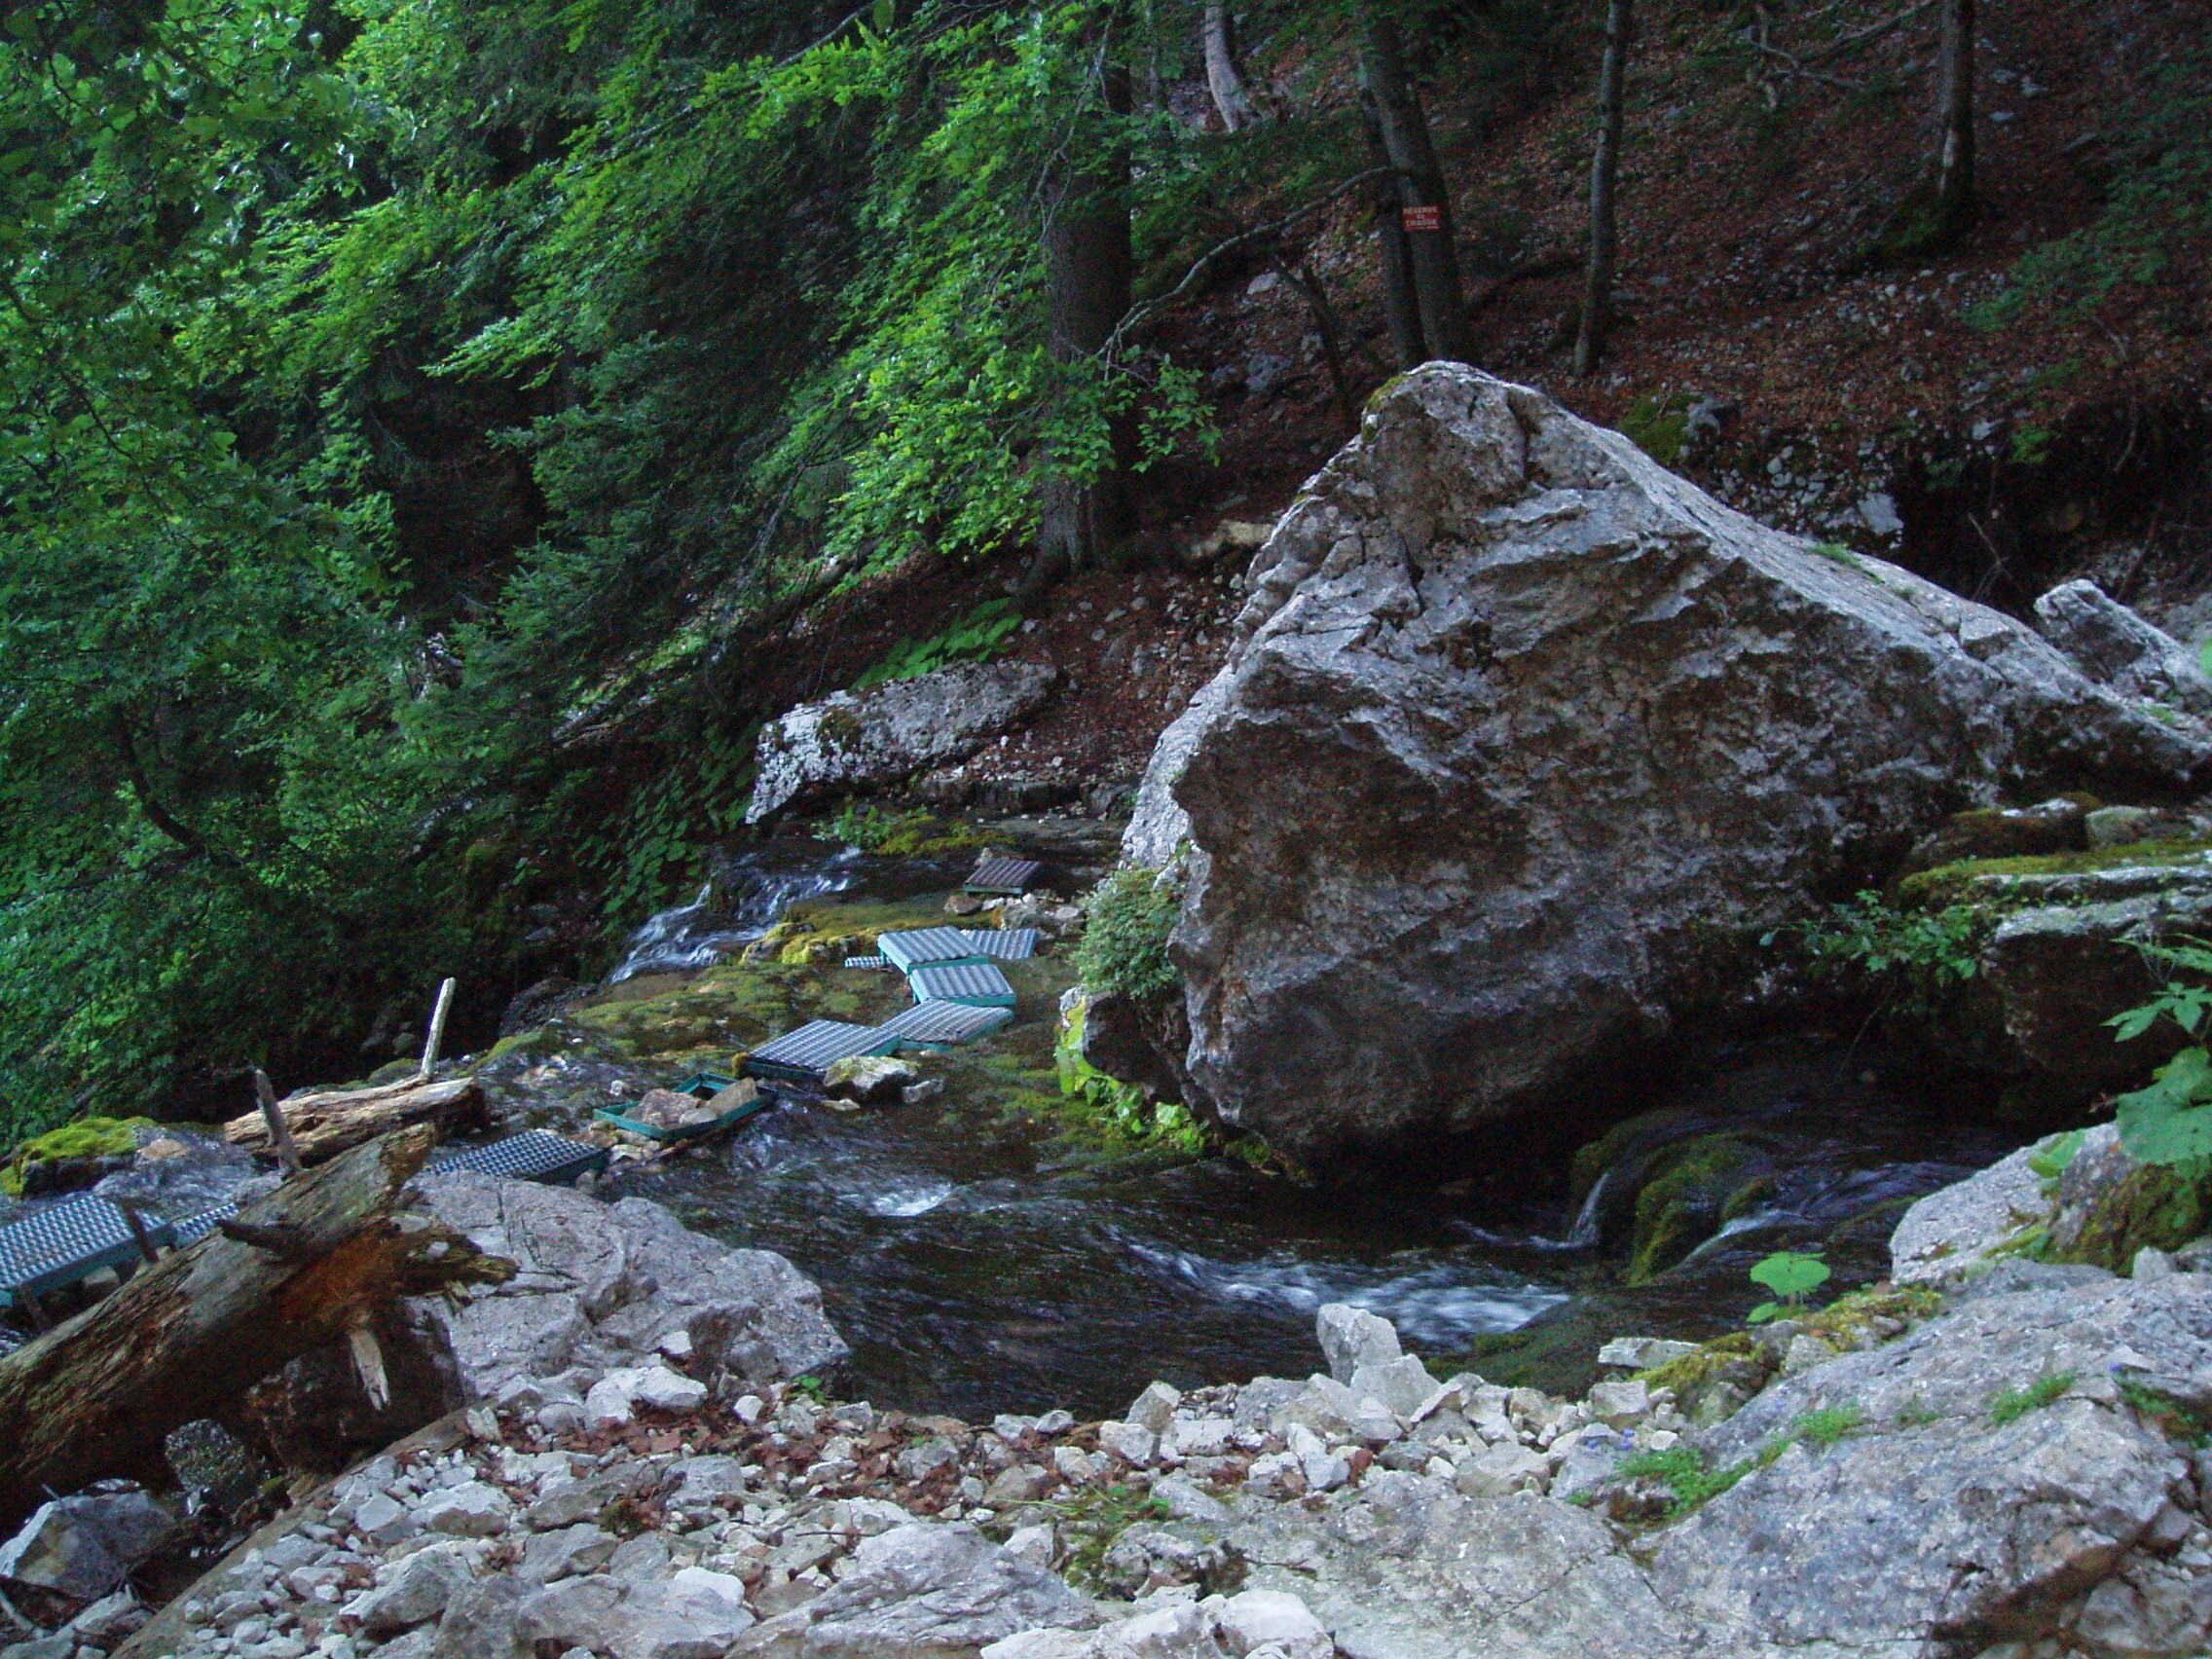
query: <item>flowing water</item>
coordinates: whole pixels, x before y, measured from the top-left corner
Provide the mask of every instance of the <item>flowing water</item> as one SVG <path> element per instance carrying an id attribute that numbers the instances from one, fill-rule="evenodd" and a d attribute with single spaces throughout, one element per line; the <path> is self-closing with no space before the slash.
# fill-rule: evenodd
<path id="1" fill-rule="evenodd" d="M 1114 1414 L 1154 1376 L 1185 1385 L 1316 1369 L 1311 1313 L 1324 1301 L 1349 1301 L 1390 1318 L 1419 1352 L 1451 1361 L 1496 1333 L 1552 1330 L 1576 1353 L 1568 1372 L 1527 1373 L 1558 1386 L 1607 1334 L 1708 1336 L 1735 1327 L 1762 1296 L 1745 1271 L 1770 1250 L 1828 1240 L 1841 1285 L 1880 1276 L 1887 1232 L 1903 1201 L 1968 1174 L 2009 1150 L 2008 1139 L 1946 1124 L 1925 1105 L 1860 1078 L 1840 1048 L 1798 1047 L 1737 1058 L 1680 1092 L 1677 1136 L 1731 1123 L 1741 1095 L 1759 1095 L 1748 1131 L 1781 1169 L 1770 1198 L 1649 1286 L 1623 1288 L 1594 1202 L 1575 1216 L 1564 1200 L 1398 1190 L 1307 1193 L 1232 1161 L 1056 1162 L 1054 1142 L 986 1122 L 952 1100 L 842 1114 L 796 1097 L 727 1143 L 621 1177 L 619 1191 L 666 1201 L 690 1224 L 733 1243 L 784 1252 L 823 1285 L 830 1313 L 855 1348 L 846 1382 L 878 1402 L 976 1417 L 1059 1406 Z M 1512 1376 L 1511 1360 L 1476 1361 L 1490 1376 Z"/>
<path id="2" fill-rule="evenodd" d="M 1561 1169 L 1497 1167 L 1443 1192 L 1376 1186 L 1309 1194 L 1231 1161 L 1088 1159 L 976 1095 L 976 1072 L 930 1104 L 841 1113 L 795 1094 L 726 1142 L 620 1174 L 612 1191 L 659 1198 L 692 1225 L 733 1243 L 781 1251 L 823 1285 L 829 1311 L 855 1350 L 842 1383 L 882 1403 L 977 1417 L 1061 1405 L 1088 1414 L 1117 1413 L 1151 1377 L 1191 1384 L 1315 1369 L 1312 1312 L 1323 1301 L 1347 1300 L 1389 1317 L 1416 1349 L 1448 1363 L 1499 1333 L 1518 1332 L 1583 1366 L 1604 1334 L 1709 1335 L 1737 1326 L 1759 1293 L 1745 1271 L 1772 1249 L 1827 1242 L 1840 1285 L 1880 1275 L 1887 1234 L 1904 1201 L 1994 1161 L 2017 1139 L 1961 1125 L 1902 1078 L 1838 1041 L 1814 1039 L 1733 1051 L 1643 1105 L 1656 1114 L 1581 1204 L 1570 1206 Z M 654 917 L 633 940 L 617 978 L 706 964 L 763 931 L 793 901 L 832 892 L 901 898 L 952 885 L 945 867 L 893 864 L 812 843 L 730 861 L 695 903 Z M 1722 1129 L 1738 1136 L 1766 1181 L 1755 1203 L 1652 1284 L 1625 1288 L 1619 1271 L 1639 1175 L 1653 1148 Z M 655 1080 L 577 1053 L 515 1078 L 540 1120 L 558 1126 L 572 1112 Z M 1052 1009 L 1027 1006 L 998 1044 L 1047 1041 Z M 1493 1353 L 1478 1362 L 1492 1376 L 1509 1376 L 1515 1361 Z"/>
<path id="3" fill-rule="evenodd" d="M 791 904 L 850 890 L 874 871 L 877 865 L 855 846 L 830 852 L 823 843 L 807 841 L 724 857 L 691 903 L 654 914 L 632 936 L 608 982 L 620 983 L 640 975 L 704 969 L 763 935 Z"/>

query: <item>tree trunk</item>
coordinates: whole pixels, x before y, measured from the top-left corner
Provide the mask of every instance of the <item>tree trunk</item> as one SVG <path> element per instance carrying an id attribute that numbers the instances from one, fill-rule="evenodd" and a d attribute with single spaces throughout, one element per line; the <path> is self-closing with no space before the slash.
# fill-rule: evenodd
<path id="1" fill-rule="evenodd" d="M 486 1098 L 475 1078 L 461 1078 L 429 1083 L 413 1077 L 394 1084 L 365 1089 L 310 1091 L 288 1097 L 277 1106 L 305 1163 L 313 1164 L 396 1128 L 428 1122 L 447 1131 L 460 1126 L 482 1126 L 487 1121 Z M 226 1123 L 225 1139 L 264 1157 L 276 1157 L 268 1124 L 258 1110 Z"/>
<path id="2" fill-rule="evenodd" d="M 1399 205 L 1422 223 L 1406 228 L 1413 289 L 1418 303 L 1425 346 L 1431 357 L 1466 360 L 1468 347 L 1465 309 L 1454 244 L 1453 221 L 1447 193 L 1424 113 L 1406 70 L 1397 25 L 1368 5 L 1360 9 L 1360 53 L 1362 81 L 1371 93 L 1388 163 L 1397 169 Z"/>
<path id="3" fill-rule="evenodd" d="M 1934 182 L 1937 241 L 1948 239 L 1971 217 L 1974 203 L 1974 154 L 1973 106 L 1975 0 L 1941 0 L 1937 149 Z"/>
<path id="4" fill-rule="evenodd" d="M 448 1227 L 393 1215 L 394 1198 L 436 1142 L 434 1130 L 422 1125 L 355 1150 L 247 1205 L 236 1222 L 136 1274 L 114 1294 L 0 1360 L 0 1421 L 9 1424 L 8 1456 L 0 1459 L 0 1526 L 9 1525 L 55 1491 L 72 1492 L 100 1477 L 140 1472 L 157 1462 L 166 1434 L 184 1422 L 228 1412 L 253 1384 L 300 1355 L 346 1338 L 383 1305 L 467 1282 L 498 1282 L 512 1275 L 513 1264 L 486 1256 Z"/>
<path id="5" fill-rule="evenodd" d="M 1626 58 L 1633 22 L 1633 0 L 1609 0 L 1599 97 L 1599 118 L 1590 195 L 1590 241 L 1585 291 L 1573 367 L 1579 377 L 1593 373 L 1603 352 L 1609 323 L 1617 243 L 1615 195 L 1623 119 Z"/>
<path id="6" fill-rule="evenodd" d="M 1127 194 L 1130 161 L 1123 123 L 1130 108 L 1130 80 L 1116 41 L 1107 41 L 1102 55 L 1103 130 L 1093 127 L 1094 144 L 1070 143 L 1065 170 L 1054 180 L 1043 232 L 1049 308 L 1048 350 L 1054 362 L 1073 366 L 1098 357 L 1132 304 L 1133 262 Z M 1133 445 L 1126 422 L 1117 422 L 1110 437 L 1113 456 L 1103 473 L 1088 482 L 1049 474 L 1043 485 L 1038 555 L 1028 584 L 1032 588 L 1104 561 L 1132 529 L 1133 511 L 1127 469 Z"/>
<path id="7" fill-rule="evenodd" d="M 1226 130 L 1235 133 L 1258 119 L 1236 63 L 1234 40 L 1234 22 L 1226 0 L 1206 0 L 1201 26 L 1203 59 L 1208 87 Z"/>
<path id="8" fill-rule="evenodd" d="M 1400 367 L 1409 370 L 1429 359 L 1413 284 L 1411 255 L 1401 210 L 1401 195 L 1396 177 L 1385 177 L 1378 183 L 1375 221 L 1381 255 L 1384 308 L 1396 358 Z M 1363 85 L 1360 101 L 1372 155 L 1377 166 L 1391 165 L 1372 91 Z"/>

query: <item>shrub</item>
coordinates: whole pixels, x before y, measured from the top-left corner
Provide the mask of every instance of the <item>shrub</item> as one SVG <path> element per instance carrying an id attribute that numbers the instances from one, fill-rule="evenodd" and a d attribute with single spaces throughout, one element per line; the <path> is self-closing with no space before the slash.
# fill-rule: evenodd
<path id="1" fill-rule="evenodd" d="M 1181 978 L 1168 954 L 1168 939 L 1180 911 L 1181 892 L 1177 884 L 1161 882 L 1157 870 L 1132 866 L 1115 872 L 1093 892 L 1089 902 L 1088 929 L 1074 960 L 1081 978 L 1093 992 L 1121 994 L 1140 999 L 1163 995 L 1178 988 Z"/>

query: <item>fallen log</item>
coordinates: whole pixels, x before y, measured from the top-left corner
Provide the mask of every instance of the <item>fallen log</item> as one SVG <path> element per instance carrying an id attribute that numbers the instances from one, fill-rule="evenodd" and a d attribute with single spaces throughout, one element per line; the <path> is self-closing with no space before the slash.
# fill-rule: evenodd
<path id="1" fill-rule="evenodd" d="M 511 1278 L 513 1264 L 482 1253 L 461 1235 L 425 1217 L 394 1213 L 394 1199 L 437 1140 L 434 1129 L 421 1124 L 353 1150 L 245 1206 L 234 1223 L 139 1272 L 111 1296 L 0 1360 L 0 1418 L 10 1444 L 0 1461 L 0 1527 L 9 1526 L 55 1491 L 70 1492 L 103 1476 L 137 1473 L 156 1464 L 166 1433 L 186 1421 L 223 1415 L 252 1385 L 303 1353 L 355 1337 L 376 1309 L 395 1300 Z"/>
<path id="2" fill-rule="evenodd" d="M 471 1077 L 433 1081 L 413 1077 L 369 1088 L 304 1091 L 275 1104 L 304 1163 L 314 1164 L 387 1132 L 416 1124 L 433 1124 L 443 1132 L 488 1126 L 488 1106 L 481 1086 Z M 263 1112 L 257 1109 L 225 1124 L 225 1139 L 271 1160 L 280 1156 Z"/>

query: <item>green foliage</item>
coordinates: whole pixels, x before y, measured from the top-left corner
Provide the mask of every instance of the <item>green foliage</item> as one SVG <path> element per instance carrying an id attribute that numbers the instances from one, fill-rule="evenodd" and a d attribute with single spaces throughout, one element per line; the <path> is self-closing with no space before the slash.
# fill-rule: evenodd
<path id="1" fill-rule="evenodd" d="M 1992 1398 L 1988 1408 L 1989 1420 L 1996 1426 L 2006 1425 L 2035 1411 L 2049 1407 L 2061 1399 L 2074 1384 L 2078 1374 L 2072 1369 L 2044 1375 L 2024 1387 L 2004 1389 Z"/>
<path id="2" fill-rule="evenodd" d="M 2212 1168 L 2212 1051 L 2199 1042 L 2182 1049 L 2156 1071 L 2148 1087 L 2117 1096 L 2114 1105 L 2122 1144 L 2131 1155 L 2144 1163 L 2194 1171 Z M 2120 1041 L 2136 1040 L 2169 1019 L 2191 1037 L 2202 1036 L 2212 1006 L 2212 982 L 2173 978 L 2152 999 L 2108 1020 Z M 2212 942 L 2191 939 L 2171 944 L 2144 945 L 2146 957 L 2198 976 L 2212 976 Z"/>
<path id="3" fill-rule="evenodd" d="M 2110 152 L 2110 179 L 2101 212 L 2089 225 L 2032 249 L 2015 264 L 2008 289 L 1969 314 L 1977 327 L 1999 328 L 2032 306 L 2052 305 L 2066 318 L 2090 317 L 2122 290 L 2151 287 L 2171 276 L 2212 226 L 2212 55 L 2198 49 L 2157 68 L 2135 109 L 2123 112 Z"/>
<path id="4" fill-rule="evenodd" d="M 1021 617 L 1013 599 L 1001 598 L 980 603 L 947 631 L 923 641 L 903 640 L 884 659 L 854 682 L 856 689 L 925 675 L 956 664 L 987 662 L 997 656 L 1020 627 Z"/>
<path id="5" fill-rule="evenodd" d="M 1751 1323 L 1760 1323 L 1803 1309 L 1806 1297 L 1831 1278 L 1831 1270 L 1818 1254 L 1784 1250 L 1770 1254 L 1749 1270 L 1749 1277 L 1775 1293 L 1775 1299 L 1756 1306 L 1748 1316 Z"/>
<path id="6" fill-rule="evenodd" d="M 986 845 L 990 837 L 972 825 L 944 821 L 922 809 L 896 811 L 849 801 L 824 827 L 830 836 L 873 854 L 889 857 L 929 857 L 946 855 Z"/>
<path id="7" fill-rule="evenodd" d="M 819 1377 L 809 1374 L 793 1379 L 788 1385 L 788 1391 L 800 1396 L 819 1406 L 830 1403 L 830 1393 L 827 1383 Z"/>
<path id="8" fill-rule="evenodd" d="M 1088 928 L 1075 956 L 1079 976 L 1092 990 L 1142 999 L 1168 994 L 1180 985 L 1180 977 L 1168 953 L 1168 938 L 1180 913 L 1181 892 L 1177 884 L 1161 882 L 1159 870 L 1128 866 L 1110 875 L 1088 899 Z"/>
<path id="9" fill-rule="evenodd" d="M 1111 1144 L 1138 1150 L 1159 1150 L 1197 1157 L 1209 1149 L 1209 1137 L 1188 1107 L 1177 1101 L 1157 1098 L 1144 1087 L 1110 1077 L 1091 1066 L 1082 1053 L 1088 1014 L 1081 1006 L 1064 1017 L 1053 1055 L 1063 1103 L 1060 1115 Z"/>
<path id="10" fill-rule="evenodd" d="M 2052 1183 L 2061 1178 L 2078 1156 L 2085 1139 L 2086 1130 L 2074 1129 L 2050 1137 L 2035 1146 L 2028 1160 L 2029 1168 L 2044 1182 Z"/>
<path id="11" fill-rule="evenodd" d="M 1827 977 L 1858 975 L 1887 987 L 1908 1011 L 1932 1013 L 1977 976 L 1979 952 L 1995 923 L 1983 910 L 1969 904 L 1954 904 L 1933 911 L 1899 908 L 1873 891 L 1862 891 L 1846 903 L 1832 905 L 1823 921 L 1793 925 L 1765 937 L 1764 943 L 1789 934 L 1801 944 L 1813 973 Z"/>

